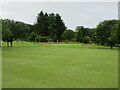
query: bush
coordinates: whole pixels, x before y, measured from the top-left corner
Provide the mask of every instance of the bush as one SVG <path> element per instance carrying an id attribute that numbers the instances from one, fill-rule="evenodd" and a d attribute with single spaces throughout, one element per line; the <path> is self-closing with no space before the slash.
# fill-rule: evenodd
<path id="1" fill-rule="evenodd" d="M 48 40 L 46 36 L 42 36 L 40 42 L 48 42 Z"/>
<path id="2" fill-rule="evenodd" d="M 71 30 L 67 29 L 69 30 L 65 30 L 62 35 L 62 36 L 63 41 L 67 41 L 65 40 L 72 41 L 75 37 L 75 32 Z"/>
<path id="3" fill-rule="evenodd" d="M 51 37 L 47 37 L 47 41 L 49 42 L 53 42 L 53 39 Z"/>
<path id="4" fill-rule="evenodd" d="M 37 36 L 36 39 L 37 42 L 40 42 L 41 40 L 41 36 Z"/>
<path id="5" fill-rule="evenodd" d="M 31 32 L 29 38 L 30 41 L 35 41 L 35 40 L 37 36 L 34 32 Z"/>
<path id="6" fill-rule="evenodd" d="M 48 38 L 45 36 L 37 36 L 36 39 L 37 42 L 48 42 Z"/>
<path id="7" fill-rule="evenodd" d="M 90 41 L 90 37 L 89 36 L 85 36 L 84 39 L 84 43 L 89 43 Z"/>
<path id="8" fill-rule="evenodd" d="M 53 42 L 57 42 L 57 38 L 55 37 L 53 37 Z"/>
<path id="9" fill-rule="evenodd" d="M 66 43 L 67 43 L 70 41 L 68 40 L 63 41 Z"/>

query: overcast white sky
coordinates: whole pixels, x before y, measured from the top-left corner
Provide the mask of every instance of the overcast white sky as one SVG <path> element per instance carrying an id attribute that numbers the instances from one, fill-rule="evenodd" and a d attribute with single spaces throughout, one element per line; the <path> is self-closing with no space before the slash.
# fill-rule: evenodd
<path id="1" fill-rule="evenodd" d="M 51 2 L 3 2 L 1 3 L 2 7 L 2 10 L 0 14 L 1 17 L 2 15 L 2 18 L 14 19 L 15 20 L 23 21 L 23 22 L 32 24 L 36 21 L 36 17 L 37 15 L 41 10 L 45 12 L 52 13 L 50 12 L 59 13 L 62 17 L 62 18 L 64 21 L 66 26 L 70 29 L 74 30 L 76 26 L 83 26 L 93 28 L 91 27 L 96 27 L 97 23 L 98 25 L 100 21 L 111 19 L 117 19 L 118 17 L 118 3 L 116 2 L 53 2 L 55 3 Z"/>

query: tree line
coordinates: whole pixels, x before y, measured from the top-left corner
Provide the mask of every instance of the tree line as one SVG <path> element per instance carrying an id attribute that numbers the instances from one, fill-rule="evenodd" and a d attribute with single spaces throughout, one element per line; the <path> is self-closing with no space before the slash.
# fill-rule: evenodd
<path id="1" fill-rule="evenodd" d="M 16 21 L 8 19 L 0 19 L 0 21 L 2 25 L 2 40 L 7 42 L 7 46 L 9 46 L 9 41 L 11 46 L 12 46 L 12 42 L 15 40 L 27 41 L 40 42 L 72 42 L 89 43 L 94 43 L 94 44 L 110 46 L 111 48 L 114 46 L 119 46 L 120 42 L 120 20 L 105 20 L 99 23 L 96 28 L 86 28 L 83 26 L 77 26 L 74 31 L 69 29 L 66 27 L 64 22 L 59 14 L 51 13 L 44 13 L 42 10 L 37 16 L 36 21 L 33 25 L 25 23 L 20 21 Z"/>

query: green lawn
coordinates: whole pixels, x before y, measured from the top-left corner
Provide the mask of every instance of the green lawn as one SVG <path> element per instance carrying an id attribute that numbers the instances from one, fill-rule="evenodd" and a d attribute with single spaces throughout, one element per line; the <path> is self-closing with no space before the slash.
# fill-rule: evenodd
<path id="1" fill-rule="evenodd" d="M 49 44 L 31 43 L 23 42 L 23 46 L 22 47 L 20 42 L 15 42 L 13 47 L 3 47 L 3 53 L 2 51 L 3 59 L 3 88 L 117 88 L 118 86 L 118 53 L 117 48 L 112 49 L 114 50 L 109 49 L 109 47 L 99 46 L 92 46 L 81 44 Z"/>

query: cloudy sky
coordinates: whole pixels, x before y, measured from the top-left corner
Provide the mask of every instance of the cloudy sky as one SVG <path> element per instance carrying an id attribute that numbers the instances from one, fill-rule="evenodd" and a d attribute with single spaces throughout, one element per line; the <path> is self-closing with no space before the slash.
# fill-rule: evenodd
<path id="1" fill-rule="evenodd" d="M 118 3 L 116 2 L 2 2 L 1 4 L 2 8 L 2 12 L 1 10 L 0 16 L 2 16 L 2 18 L 6 18 L 11 19 L 22 21 L 26 23 L 32 24 L 35 23 L 37 14 L 41 11 L 47 12 L 50 13 L 56 13 L 60 14 L 65 23 L 66 26 L 70 29 L 74 30 L 76 26 L 81 26 L 93 28 L 96 27 L 97 23 L 98 25 L 100 21 L 111 19 L 117 19 L 118 17 Z"/>

